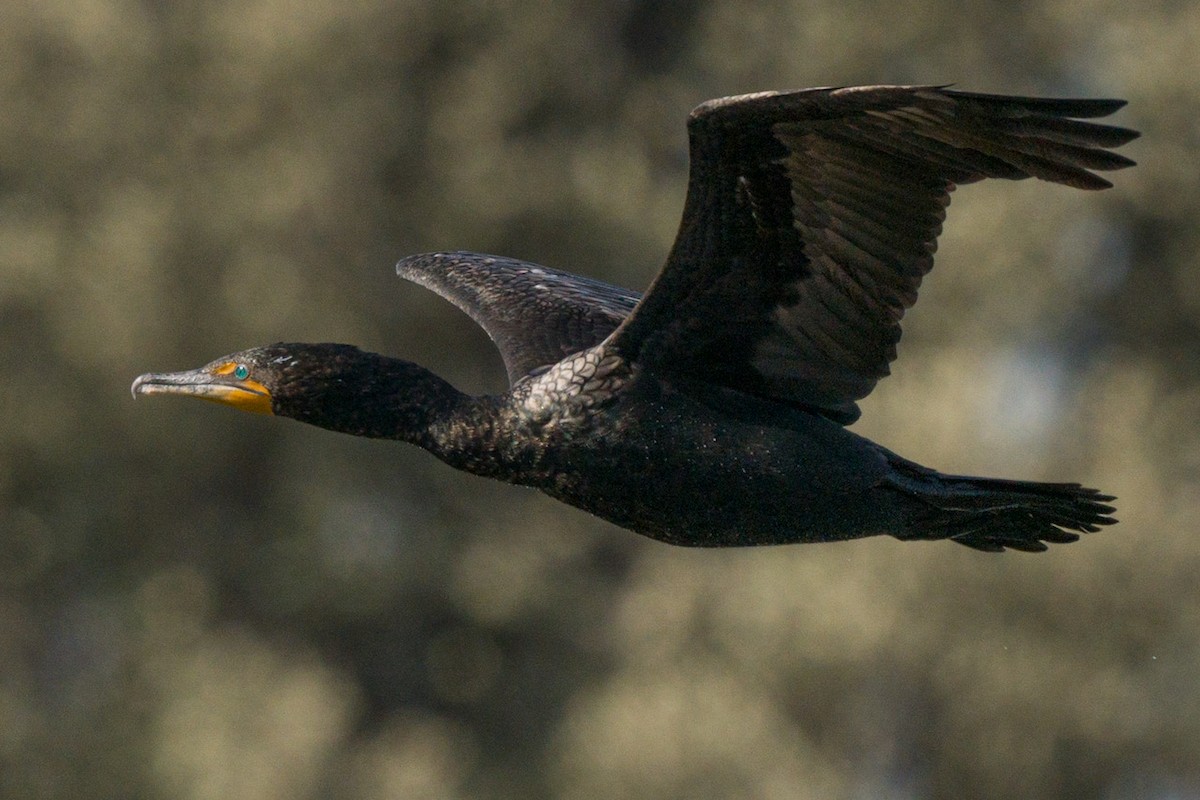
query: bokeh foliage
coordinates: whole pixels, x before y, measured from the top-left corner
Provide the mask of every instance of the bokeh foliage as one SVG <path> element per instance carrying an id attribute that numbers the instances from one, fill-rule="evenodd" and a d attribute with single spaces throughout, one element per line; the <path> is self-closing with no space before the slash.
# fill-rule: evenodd
<path id="1" fill-rule="evenodd" d="M 1200 796 L 1200 426 L 1200 292 L 1197 288 L 1199 4 L 1097 0 L 899 0 L 520 2 L 9 0 L 0 38 L 0 670 L 0 795 L 12 798 L 804 798 L 1160 798 Z M 1144 130 L 1113 192 L 1086 194 L 1031 183 L 973 186 L 957 193 L 936 269 L 910 319 L 895 374 L 868 400 L 859 430 L 908 456 L 948 471 L 1083 481 L 1118 494 L 1122 525 L 1042 555 L 988 556 L 951 545 L 887 541 L 702 553 L 648 542 L 529 492 L 458 475 L 413 448 L 344 437 L 194 403 L 132 403 L 126 387 L 138 371 L 191 367 L 230 350 L 275 340 L 343 340 L 426 363 L 466 390 L 500 390 L 504 373 L 485 336 L 444 302 L 393 277 L 392 262 L 408 252 L 455 248 L 505 253 L 638 287 L 647 285 L 673 238 L 687 176 L 683 117 L 694 103 L 727 93 L 832 84 L 951 81 L 972 90 L 1129 97 L 1119 122 Z"/>

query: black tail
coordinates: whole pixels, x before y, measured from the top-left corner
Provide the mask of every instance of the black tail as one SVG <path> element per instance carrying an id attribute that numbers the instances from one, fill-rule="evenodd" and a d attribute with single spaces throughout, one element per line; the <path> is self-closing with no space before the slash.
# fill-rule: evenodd
<path id="1" fill-rule="evenodd" d="M 1079 533 L 1090 533 L 1117 521 L 1112 515 L 1116 508 L 1106 503 L 1116 498 L 1073 483 L 1047 483 L 944 475 L 909 462 L 895 463 L 894 486 L 917 502 L 911 504 L 908 530 L 896 536 L 902 539 L 948 539 L 979 550 L 1000 552 L 1007 548 L 1029 552 L 1045 551 L 1048 543 L 1069 543 L 1079 539 Z"/>

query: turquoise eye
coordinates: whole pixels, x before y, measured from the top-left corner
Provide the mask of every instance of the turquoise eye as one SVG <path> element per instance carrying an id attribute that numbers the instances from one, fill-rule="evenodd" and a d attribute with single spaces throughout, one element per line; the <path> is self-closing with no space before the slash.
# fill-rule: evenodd
<path id="1" fill-rule="evenodd" d="M 249 374 L 249 370 L 247 366 L 243 364 L 238 364 L 235 368 L 233 372 L 234 377 L 239 380 L 247 378 Z"/>

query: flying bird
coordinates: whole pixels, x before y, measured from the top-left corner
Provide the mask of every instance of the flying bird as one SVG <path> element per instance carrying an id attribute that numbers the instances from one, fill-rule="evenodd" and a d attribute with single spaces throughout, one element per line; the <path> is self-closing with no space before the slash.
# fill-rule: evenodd
<path id="1" fill-rule="evenodd" d="M 133 394 L 192 396 L 354 435 L 411 442 L 466 472 L 528 486 L 628 529 L 671 544 L 712 547 L 833 541 L 885 534 L 904 540 L 948 539 L 983 551 L 1040 551 L 1114 522 L 1112 497 L 1074 483 L 1042 483 L 944 474 L 908 460 L 846 428 L 859 417 L 858 404 L 890 370 L 905 311 L 915 303 L 955 186 L 990 178 L 1045 180 L 1091 191 L 1112 186 L 1096 173 L 1134 164 L 1111 150 L 1137 137 L 1133 130 L 1083 120 L 1111 115 L 1125 102 L 1102 99 L 1042 99 L 961 92 L 937 86 L 877 86 L 750 94 L 707 101 L 689 115 L 690 176 L 681 224 L 667 261 L 645 294 L 510 258 L 459 252 L 422 254 L 399 261 L 398 275 L 435 291 L 471 316 L 492 338 L 508 369 L 509 390 L 494 396 L 466 395 L 422 366 L 342 344 L 278 343 L 227 355 L 193 371 L 143 374 L 132 385 Z"/>

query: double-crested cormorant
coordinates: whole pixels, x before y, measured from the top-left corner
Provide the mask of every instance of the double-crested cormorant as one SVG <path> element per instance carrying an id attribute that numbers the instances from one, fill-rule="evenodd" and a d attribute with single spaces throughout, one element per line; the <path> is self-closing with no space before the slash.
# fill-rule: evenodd
<path id="1" fill-rule="evenodd" d="M 1110 115 L 1125 104 L 1119 100 L 1025 98 L 958 92 L 939 87 L 882 86 L 743 95 L 705 102 L 689 115 L 690 179 L 680 229 L 669 258 L 645 295 L 517 260 L 466 253 L 435 253 L 403 259 L 397 273 L 442 295 L 470 315 L 492 337 L 507 367 L 511 390 L 499 396 L 466 396 L 421 366 L 339 344 L 275 344 L 229 355 L 191 372 L 141 375 L 132 386 L 133 394 L 179 394 L 286 417 L 354 435 L 408 441 L 465 471 L 528 486 L 627 528 L 676 545 L 727 546 L 843 540 L 885 533 L 900 539 L 950 539 L 978 549 L 1039 551 L 1114 522 L 1109 496 L 1078 486 L 946 475 L 916 464 L 846 429 L 860 414 L 857 405 L 890 370 L 905 310 L 915 302 L 955 185 L 989 178 L 1037 178 L 1089 190 L 1112 185 L 1093 173 L 1134 163 L 1108 150 L 1133 140 L 1136 131 L 1079 120 Z"/>

